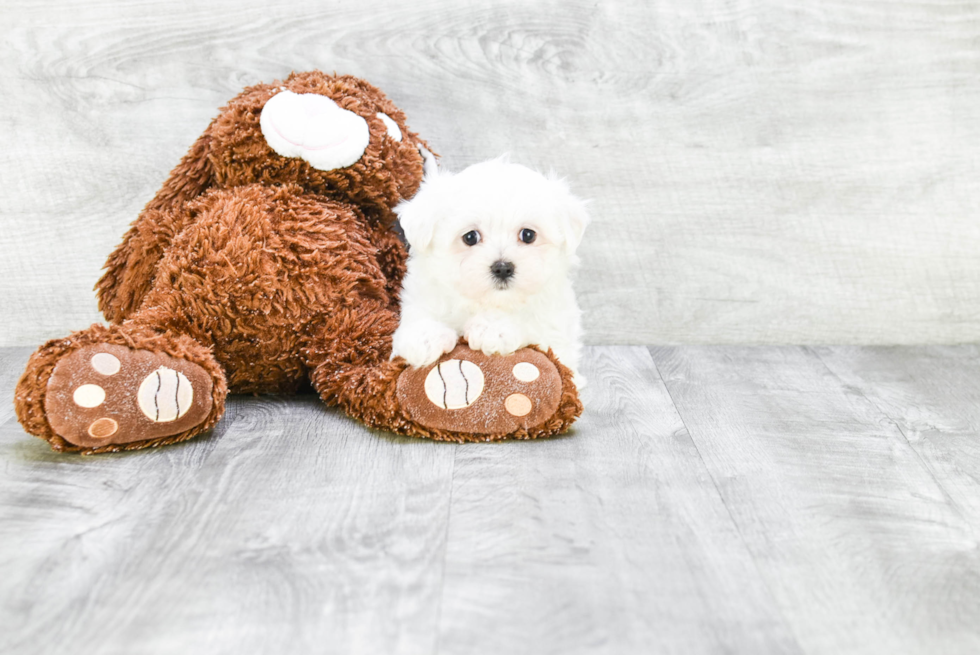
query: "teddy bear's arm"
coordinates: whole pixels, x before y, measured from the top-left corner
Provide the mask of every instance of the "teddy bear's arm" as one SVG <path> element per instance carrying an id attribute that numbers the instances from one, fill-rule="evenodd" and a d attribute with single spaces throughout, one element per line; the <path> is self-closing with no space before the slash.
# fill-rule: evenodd
<path id="1" fill-rule="evenodd" d="M 172 240 L 193 218 L 184 205 L 200 195 L 211 186 L 213 179 L 212 168 L 208 158 L 211 126 L 198 139 L 171 174 L 156 195 L 147 205 L 125 235 L 122 242 L 109 257 L 104 267 L 104 273 L 96 285 L 99 307 L 106 319 L 118 324 L 137 310 L 151 285 L 156 267 Z"/>
<path id="2" fill-rule="evenodd" d="M 405 246 L 397 234 L 390 227 L 386 227 L 379 224 L 375 228 L 370 238 L 377 249 L 376 260 L 386 280 L 386 290 L 393 302 L 397 306 L 402 284 L 406 269 L 407 252 Z"/>

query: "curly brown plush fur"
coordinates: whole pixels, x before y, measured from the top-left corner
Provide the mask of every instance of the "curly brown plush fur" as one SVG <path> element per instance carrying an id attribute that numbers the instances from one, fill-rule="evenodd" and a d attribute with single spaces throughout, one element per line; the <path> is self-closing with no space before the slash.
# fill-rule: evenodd
<path id="1" fill-rule="evenodd" d="M 390 362 L 391 336 L 398 324 L 398 292 L 405 269 L 405 248 L 391 229 L 395 203 L 416 193 L 423 175 L 423 159 L 417 147 L 427 145 L 406 126 L 404 114 L 377 89 L 360 79 L 310 72 L 290 75 L 285 81 L 250 87 L 223 108 L 139 216 L 108 260 L 97 288 L 100 309 L 113 326 L 97 325 L 42 346 L 32 357 L 18 385 L 15 401 L 17 415 L 27 431 L 49 441 L 54 450 L 90 453 L 159 445 L 184 440 L 211 428 L 222 415 L 225 395 L 229 392 L 291 392 L 310 382 L 324 400 L 371 426 L 404 434 L 456 441 L 547 436 L 565 430 L 582 410 L 568 371 L 549 353 L 562 379 L 560 410 L 541 425 L 504 434 L 480 434 L 429 429 L 408 417 L 395 395 L 396 381 L 407 365 L 401 360 Z M 214 381 L 211 410 L 204 423 L 172 436 L 93 448 L 76 446 L 54 432 L 47 419 L 46 390 L 56 364 L 74 350 L 101 342 L 183 358 L 205 369 Z M 259 125 L 262 107 L 282 87 L 297 93 L 320 93 L 363 118 L 370 128 L 370 143 L 354 165 L 329 171 L 315 169 L 304 160 L 280 156 L 267 145 Z M 391 139 L 377 112 L 388 114 L 402 130 L 402 141 Z"/>
<path id="2" fill-rule="evenodd" d="M 99 307 L 108 320 L 118 323 L 136 311 L 154 278 L 157 265 L 176 235 L 196 220 L 196 215 L 184 207 L 210 188 L 239 188 L 250 184 L 271 185 L 297 184 L 306 192 L 352 205 L 360 210 L 379 248 L 391 249 L 396 238 L 388 229 L 396 219 L 391 209 L 399 200 L 413 196 L 422 178 L 422 159 L 416 146 L 428 145 L 406 126 L 404 114 L 374 86 L 352 76 L 328 76 L 318 72 L 293 73 L 286 81 L 249 87 L 227 105 L 194 144 L 138 218 L 105 265 L 106 271 L 98 283 Z M 368 122 L 372 138 L 364 155 L 355 165 L 331 171 L 319 171 L 301 159 L 282 157 L 268 147 L 259 127 L 260 108 L 282 87 L 297 93 L 318 93 L 331 98 L 340 106 L 361 116 Z M 397 122 L 404 136 L 401 142 L 384 138 L 387 129 L 376 113 L 381 111 Z M 388 257 L 386 273 L 399 280 L 404 271 L 404 256 Z"/>

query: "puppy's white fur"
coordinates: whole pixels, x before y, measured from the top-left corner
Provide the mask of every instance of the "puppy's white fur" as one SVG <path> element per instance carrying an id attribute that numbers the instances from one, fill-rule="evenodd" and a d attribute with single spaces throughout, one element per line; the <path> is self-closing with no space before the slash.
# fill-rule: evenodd
<path id="1" fill-rule="evenodd" d="M 552 349 L 560 361 L 574 372 L 577 387 L 585 384 L 579 370 L 581 350 L 581 315 L 568 274 L 578 260 L 575 254 L 589 220 L 584 202 L 573 196 L 563 182 L 500 158 L 469 167 L 458 174 L 428 174 L 417 195 L 395 207 L 410 248 L 401 297 L 401 320 L 393 338 L 393 357 L 400 356 L 416 367 L 428 365 L 453 348 L 459 336 L 464 336 L 471 348 L 490 354 L 508 354 L 530 344 Z M 492 275 L 491 266 L 498 261 L 513 263 L 513 276 L 504 283 Z M 473 230 L 481 235 L 478 244 L 468 247 L 462 237 Z M 521 233 L 526 229 L 536 232 L 532 243 L 522 242 Z"/>

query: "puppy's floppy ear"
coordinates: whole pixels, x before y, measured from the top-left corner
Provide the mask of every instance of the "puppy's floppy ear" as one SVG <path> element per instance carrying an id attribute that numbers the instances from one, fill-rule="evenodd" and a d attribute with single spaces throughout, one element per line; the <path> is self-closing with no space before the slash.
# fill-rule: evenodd
<path id="1" fill-rule="evenodd" d="M 436 173 L 431 179 L 427 177 L 413 198 L 401 202 L 394 208 L 405 237 L 412 249 L 419 251 L 427 249 L 431 243 L 434 235 L 437 220 L 438 206 L 437 202 L 439 181 L 444 174 Z"/>
<path id="2" fill-rule="evenodd" d="M 559 220 L 564 239 L 566 251 L 572 255 L 577 249 L 582 241 L 585 229 L 591 220 L 587 210 L 587 201 L 578 198 L 571 193 L 563 181 L 557 181 L 561 188 L 560 200 L 558 204 Z"/>

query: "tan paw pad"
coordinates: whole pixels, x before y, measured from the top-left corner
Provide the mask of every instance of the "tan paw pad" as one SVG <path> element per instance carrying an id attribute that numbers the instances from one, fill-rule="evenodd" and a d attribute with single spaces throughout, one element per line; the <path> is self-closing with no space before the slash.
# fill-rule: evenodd
<path id="1" fill-rule="evenodd" d="M 155 422 L 171 422 L 184 416 L 193 404 L 193 388 L 186 376 L 179 372 L 169 368 L 161 366 L 143 380 L 137 393 L 137 398 L 140 409 L 146 417 Z"/>
<path id="2" fill-rule="evenodd" d="M 533 403 L 527 396 L 518 393 L 508 396 L 505 400 L 504 404 L 507 412 L 514 416 L 520 417 L 528 415 L 533 407 Z"/>
<path id="3" fill-rule="evenodd" d="M 106 352 L 99 352 L 92 356 L 90 361 L 92 368 L 102 375 L 111 376 L 119 372 L 121 364 L 118 358 Z"/>
<path id="4" fill-rule="evenodd" d="M 87 408 L 92 408 L 97 407 L 105 401 L 106 394 L 103 388 L 94 384 L 85 384 L 76 388 L 73 394 L 73 402 L 80 407 Z"/>
<path id="5" fill-rule="evenodd" d="M 110 418 L 100 418 L 92 423 L 88 428 L 87 432 L 92 437 L 96 439 L 105 439 L 110 437 L 118 431 L 118 422 Z"/>
<path id="6" fill-rule="evenodd" d="M 540 376 L 540 370 L 535 366 L 529 362 L 519 362 L 513 367 L 512 372 L 515 378 L 523 382 L 532 382 Z"/>
<path id="7" fill-rule="evenodd" d="M 479 398 L 483 391 L 485 380 L 483 373 L 479 367 L 473 362 L 455 359 L 451 359 L 440 363 L 427 375 L 424 388 L 427 398 L 438 407 L 442 409 L 453 410 L 468 407 Z"/>

